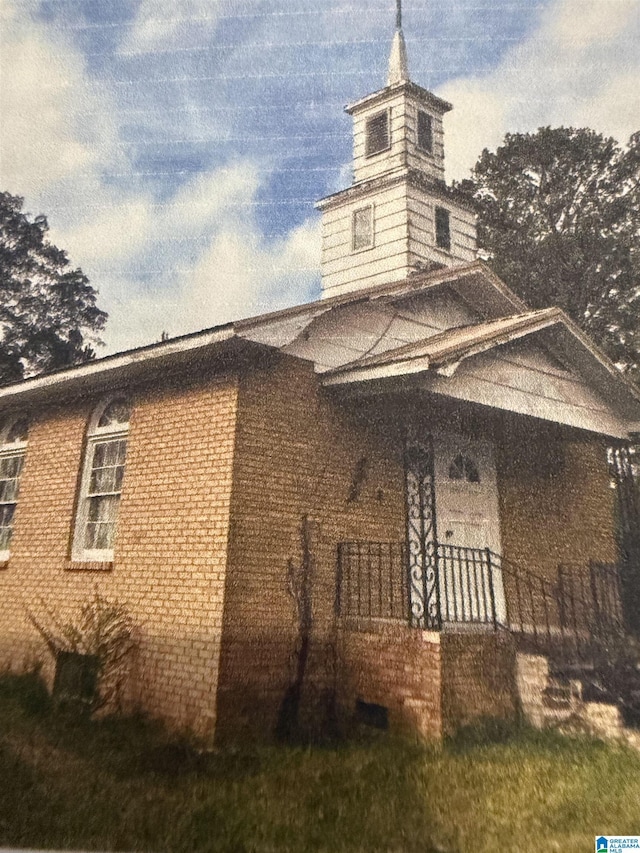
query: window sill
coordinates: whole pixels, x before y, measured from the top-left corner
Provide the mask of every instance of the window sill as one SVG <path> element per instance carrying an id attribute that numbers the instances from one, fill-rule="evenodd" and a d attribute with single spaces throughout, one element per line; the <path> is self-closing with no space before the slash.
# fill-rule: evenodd
<path id="1" fill-rule="evenodd" d="M 114 565 L 112 560 L 78 560 L 72 559 L 67 561 L 65 568 L 66 571 L 83 572 L 93 572 L 98 571 L 105 572 L 109 572 L 113 570 Z"/>
<path id="2" fill-rule="evenodd" d="M 369 251 L 374 248 L 376 244 L 372 243 L 369 245 L 358 248 L 352 248 L 351 253 L 353 255 L 358 254 Z"/>
<path id="3" fill-rule="evenodd" d="M 372 152 L 365 152 L 364 156 L 366 160 L 369 160 L 390 151 L 392 146 L 389 144 L 382 148 L 378 149 Z"/>

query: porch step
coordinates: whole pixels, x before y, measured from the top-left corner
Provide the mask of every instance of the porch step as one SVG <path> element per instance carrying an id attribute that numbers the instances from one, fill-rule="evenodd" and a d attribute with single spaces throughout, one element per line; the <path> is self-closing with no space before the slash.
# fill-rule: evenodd
<path id="1" fill-rule="evenodd" d="M 567 734 L 586 733 L 605 739 L 621 740 L 632 746 L 640 748 L 640 731 L 628 728 L 629 719 L 622 706 L 596 678 L 592 670 L 582 668 L 580 678 L 575 677 L 580 670 L 577 666 L 570 669 L 571 678 L 566 670 L 549 672 L 549 659 L 540 655 L 526 655 L 518 653 L 518 681 L 522 710 L 529 722 L 539 728 L 554 728 Z M 636 692 L 634 684 L 634 692 L 640 693 L 640 686 Z"/>

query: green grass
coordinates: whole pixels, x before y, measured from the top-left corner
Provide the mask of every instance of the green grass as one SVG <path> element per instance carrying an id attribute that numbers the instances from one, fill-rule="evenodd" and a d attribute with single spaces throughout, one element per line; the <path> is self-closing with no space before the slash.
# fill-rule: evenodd
<path id="1" fill-rule="evenodd" d="M 500 850 L 527 853 L 540 850 L 591 851 L 595 834 L 640 834 L 640 754 L 594 741 L 507 729 L 471 730 L 440 749 L 382 736 L 334 747 L 314 748 L 263 746 L 199 756 L 186 742 L 170 741 L 161 729 L 140 720 L 78 721 L 53 713 L 37 677 L 0 677 L 0 845 L 55 848 L 143 851 L 297 851 L 396 851 L 478 853 Z"/>

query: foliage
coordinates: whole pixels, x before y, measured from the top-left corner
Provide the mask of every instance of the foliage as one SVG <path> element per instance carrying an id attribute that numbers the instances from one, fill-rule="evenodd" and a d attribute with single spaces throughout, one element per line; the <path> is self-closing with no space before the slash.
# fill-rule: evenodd
<path id="1" fill-rule="evenodd" d="M 7 781 L 0 793 L 0 846 L 43 849 L 162 850 L 168 853 L 221 851 L 345 851 L 397 851 L 417 853 L 508 850 L 523 853 L 553 849 L 575 852 L 591 848 L 595 834 L 640 834 L 640 756 L 632 751 L 584 738 L 566 739 L 555 733 L 516 731 L 506 743 L 479 741 L 438 748 L 387 737 L 328 749 L 260 746 L 195 754 L 179 740 L 175 743 L 163 730 L 138 719 L 73 720 L 57 715 L 35 716 L 20 711 L 15 692 L 7 697 L 0 677 L 0 775 Z"/>
<path id="2" fill-rule="evenodd" d="M 95 657 L 98 663 L 99 677 L 99 688 L 93 709 L 117 702 L 129 668 L 130 657 L 137 645 L 135 624 L 126 606 L 118 601 L 108 599 L 100 594 L 96 588 L 93 598 L 84 603 L 76 620 L 62 623 L 53 611 L 41 604 L 47 614 L 48 622 L 38 618 L 28 609 L 29 619 L 41 635 L 54 658 L 63 651 Z"/>
<path id="3" fill-rule="evenodd" d="M 37 665 L 21 673 L 7 672 L 0 676 L 0 700 L 17 705 L 29 715 L 38 715 L 45 714 L 51 709 L 51 699 L 40 672 L 41 667 Z"/>
<path id="4" fill-rule="evenodd" d="M 107 315 L 96 306 L 96 292 L 80 269 L 71 269 L 66 253 L 47 240 L 48 224 L 45 216 L 37 216 L 32 221 L 22 211 L 23 199 L 0 191 L 0 384 L 21 379 L 26 375 L 74 364 L 93 358 L 95 354 L 92 345 L 100 343 L 97 335 L 104 327 Z"/>
<path id="5" fill-rule="evenodd" d="M 479 245 L 495 270 L 532 308 L 558 305 L 599 343 L 617 364 L 637 375 L 640 361 L 640 132 L 632 136 L 627 149 L 589 129 L 541 127 L 536 133 L 509 134 L 495 153 L 484 150 L 470 178 L 459 187 L 475 201 L 479 216 Z"/>

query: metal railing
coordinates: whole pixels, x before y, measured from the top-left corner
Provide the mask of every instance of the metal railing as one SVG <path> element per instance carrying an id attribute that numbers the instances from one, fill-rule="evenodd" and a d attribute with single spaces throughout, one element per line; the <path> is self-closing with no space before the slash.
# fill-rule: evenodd
<path id="1" fill-rule="evenodd" d="M 406 566 L 406 551 L 404 543 L 388 542 L 351 542 L 341 542 L 338 547 L 338 573 L 336 593 L 336 612 L 344 616 L 368 618 L 407 620 L 409 611 L 408 576 Z"/>
<path id="2" fill-rule="evenodd" d="M 438 543 L 436 581 L 439 604 L 440 624 L 444 627 L 464 624 L 489 626 L 496 630 L 508 630 L 517 637 L 521 646 L 549 653 L 560 652 L 566 656 L 582 658 L 594 655 L 594 648 L 608 647 L 625 634 L 619 572 L 616 566 L 598 563 L 583 567 L 559 567 L 556 578 L 552 580 L 507 560 L 488 549 L 477 549 Z M 338 572 L 336 594 L 336 612 L 342 616 L 375 619 L 409 620 L 410 606 L 405 543 L 350 541 L 341 543 L 338 548 Z"/>
<path id="3" fill-rule="evenodd" d="M 438 544 L 437 551 L 438 587 L 440 610 L 440 620 L 442 624 L 456 623 L 481 624 L 497 626 L 504 602 L 501 596 L 500 571 L 497 556 L 488 549 L 467 548 L 448 544 Z"/>

